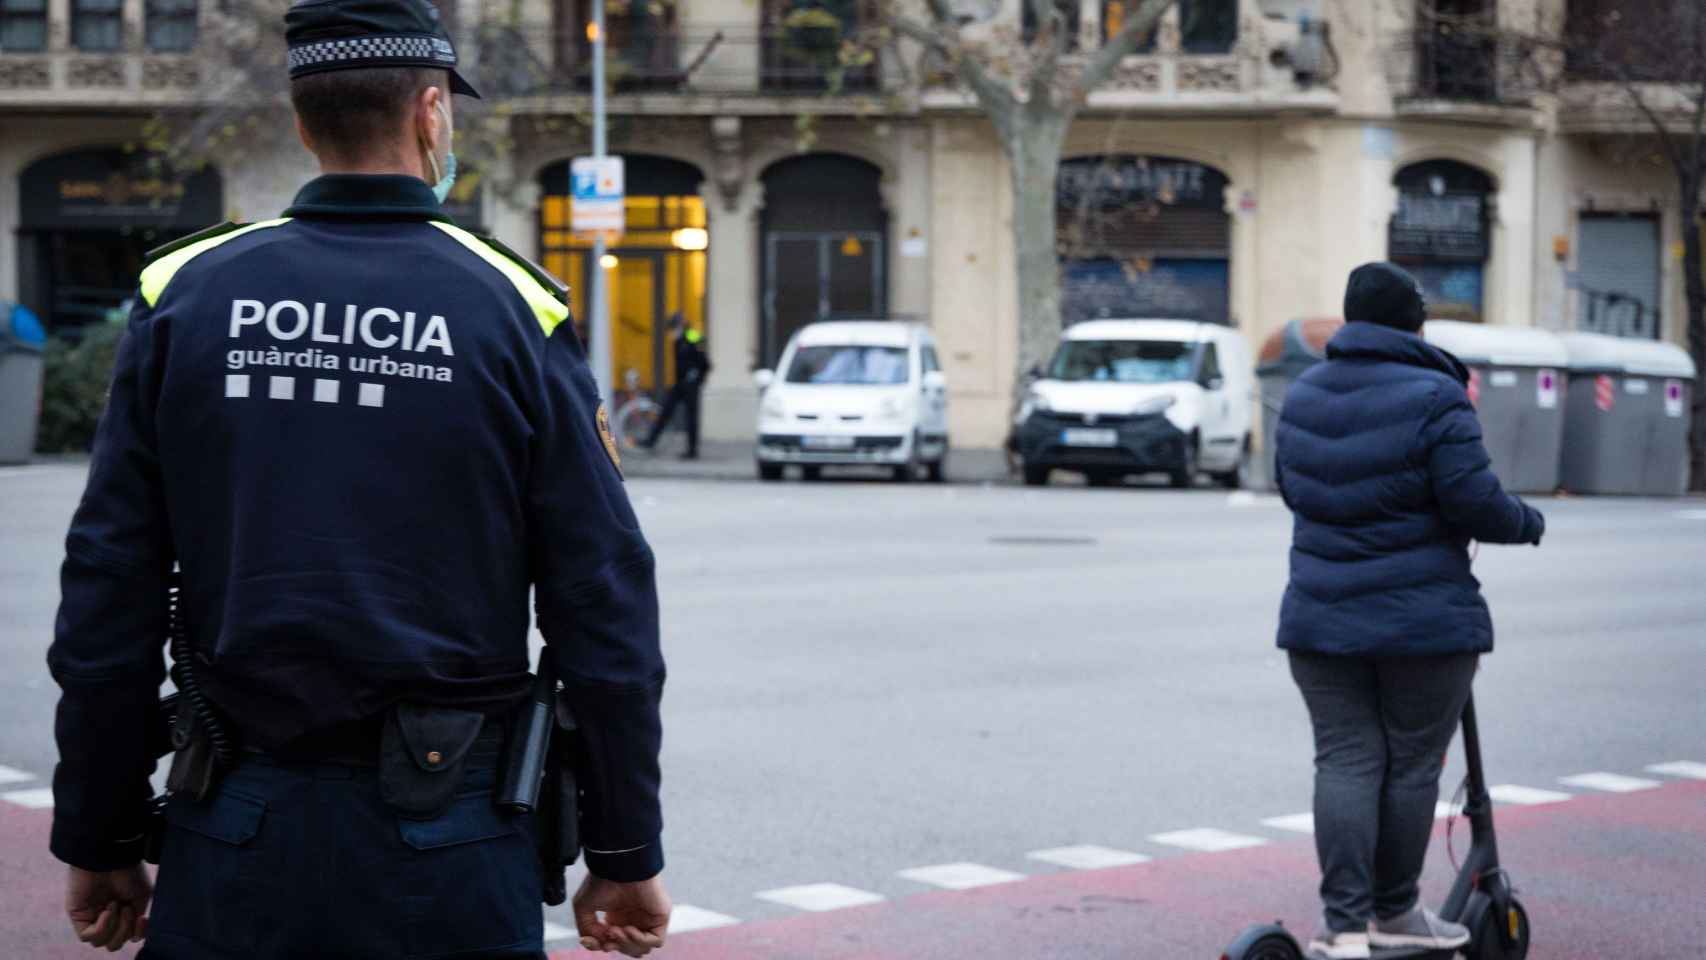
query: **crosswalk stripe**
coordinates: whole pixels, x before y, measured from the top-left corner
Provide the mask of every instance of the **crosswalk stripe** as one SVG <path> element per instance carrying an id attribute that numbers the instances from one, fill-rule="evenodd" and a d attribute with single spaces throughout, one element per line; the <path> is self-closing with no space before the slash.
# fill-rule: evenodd
<path id="1" fill-rule="evenodd" d="M 818 883 L 781 888 L 760 892 L 754 895 L 759 899 L 812 912 L 821 912 L 882 902 L 885 897 L 875 893 L 832 883 Z"/>
<path id="2" fill-rule="evenodd" d="M 1022 874 L 968 862 L 957 862 L 900 870 L 897 875 L 910 880 L 951 890 L 963 890 L 1015 881 L 1025 879 Z"/>
<path id="3" fill-rule="evenodd" d="M 576 937 L 577 933 L 574 929 L 548 921 L 545 921 L 544 926 L 543 941 L 550 942 Z"/>
<path id="4" fill-rule="evenodd" d="M 1300 813 L 1290 815 L 1268 818 L 1261 821 L 1264 825 L 1278 829 L 1303 833 L 1314 833 L 1313 813 Z"/>
<path id="5" fill-rule="evenodd" d="M 1217 852 L 1265 845 L 1269 842 L 1263 838 L 1229 832 L 1215 828 L 1194 828 L 1151 835 L 1149 839 L 1157 843 L 1205 852 Z"/>
<path id="6" fill-rule="evenodd" d="M 1440 801 L 1436 803 L 1434 815 L 1436 819 L 1444 819 L 1450 817 L 1454 812 L 1454 805 L 1449 801 Z"/>
<path id="7" fill-rule="evenodd" d="M 32 809 L 51 809 L 55 805 L 51 788 L 36 788 L 0 793 L 0 799 L 19 806 Z"/>
<path id="8" fill-rule="evenodd" d="M 6 784 L 28 782 L 37 779 L 34 775 L 22 770 L 0 764 L 0 784 Z"/>
<path id="9" fill-rule="evenodd" d="M 1627 793 L 1659 787 L 1661 783 L 1653 780 L 1626 776 L 1608 772 L 1591 772 L 1560 778 L 1560 783 L 1571 786 L 1615 793 Z"/>
<path id="10" fill-rule="evenodd" d="M 1027 858 L 1073 869 L 1092 870 L 1132 865 L 1149 862 L 1151 858 L 1138 853 L 1094 845 L 1077 845 L 1035 851 L 1025 854 Z"/>
<path id="11" fill-rule="evenodd" d="M 1650 765 L 1644 769 L 1648 772 L 1682 778 L 1706 780 L 1706 764 L 1693 761 L 1674 761 Z"/>
<path id="12" fill-rule="evenodd" d="M 669 923 L 668 932 L 674 934 L 732 926 L 741 923 L 738 918 L 685 904 L 676 904 L 673 909 Z"/>
<path id="13" fill-rule="evenodd" d="M 1516 805 L 1535 805 L 1565 801 L 1571 798 L 1571 794 L 1536 788 L 1508 784 L 1490 787 L 1489 793 L 1494 801 Z"/>

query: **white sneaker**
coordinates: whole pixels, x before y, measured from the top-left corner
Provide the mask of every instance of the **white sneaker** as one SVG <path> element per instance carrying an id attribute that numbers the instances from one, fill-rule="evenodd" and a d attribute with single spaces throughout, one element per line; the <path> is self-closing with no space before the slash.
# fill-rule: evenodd
<path id="1" fill-rule="evenodd" d="M 1378 919 L 1370 925 L 1368 941 L 1375 947 L 1418 947 L 1432 949 L 1455 949 L 1468 943 L 1471 937 L 1470 932 L 1466 927 L 1443 920 L 1430 910 L 1418 905 L 1405 913 L 1393 918 Z"/>
<path id="2" fill-rule="evenodd" d="M 1312 960 L 1368 960 L 1371 956 L 1369 934 L 1362 932 L 1333 932 L 1322 927 L 1306 946 L 1305 955 Z"/>

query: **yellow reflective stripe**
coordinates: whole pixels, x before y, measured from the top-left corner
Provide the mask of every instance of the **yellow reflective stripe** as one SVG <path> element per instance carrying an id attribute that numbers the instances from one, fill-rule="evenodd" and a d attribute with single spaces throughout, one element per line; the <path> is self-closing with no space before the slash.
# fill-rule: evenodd
<path id="1" fill-rule="evenodd" d="M 219 245 L 253 231 L 286 223 L 291 218 L 281 218 L 275 220 L 260 222 L 194 243 L 166 255 L 148 265 L 142 272 L 140 278 L 141 296 L 150 307 L 154 306 L 173 276 L 186 264 L 195 257 Z"/>
<path id="2" fill-rule="evenodd" d="M 440 221 L 431 221 L 433 225 L 455 239 L 502 273 L 518 290 L 532 309 L 545 334 L 548 338 L 557 326 L 568 317 L 569 308 L 537 281 L 524 269 L 507 257 L 501 254 L 472 234 L 452 224 Z"/>

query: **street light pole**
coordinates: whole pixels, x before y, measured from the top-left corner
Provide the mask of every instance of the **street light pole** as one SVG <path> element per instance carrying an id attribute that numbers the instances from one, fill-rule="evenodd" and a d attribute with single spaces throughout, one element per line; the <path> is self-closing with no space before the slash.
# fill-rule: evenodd
<path id="1" fill-rule="evenodd" d="M 614 395 L 611 332 L 608 311 L 605 260 L 606 242 L 604 233 L 599 232 L 594 241 L 591 275 L 589 332 L 592 343 L 592 371 L 604 398 L 609 401 Z M 605 13 L 605 0 L 592 0 L 593 18 L 589 28 L 592 52 L 593 157 L 603 159 L 607 151 L 605 86 L 606 82 Z"/>

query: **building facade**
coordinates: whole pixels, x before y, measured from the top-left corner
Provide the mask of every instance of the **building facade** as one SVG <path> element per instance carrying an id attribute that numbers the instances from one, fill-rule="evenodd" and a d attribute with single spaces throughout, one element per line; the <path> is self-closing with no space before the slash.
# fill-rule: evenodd
<path id="1" fill-rule="evenodd" d="M 1057 193 L 1065 323 L 1091 316 L 1180 315 L 1235 325 L 1257 342 L 1292 318 L 1338 315 L 1346 273 L 1364 260 L 1393 258 L 1417 273 L 1438 316 L 1684 341 L 1676 186 L 1639 117 L 1587 81 L 1556 91 L 1529 90 L 1521 68 L 1535 52 L 1506 39 L 1464 39 L 1461 17 L 1520 34 L 1558 28 L 1575 12 L 1561 0 L 1184 0 L 1087 104 L 1069 133 Z M 705 329 L 714 366 L 704 404 L 708 436 L 750 439 L 757 398 L 750 372 L 773 364 L 791 332 L 818 318 L 907 317 L 930 322 L 943 349 L 956 444 L 991 448 L 1004 441 L 1018 359 L 1008 166 L 989 123 L 937 65 L 904 42 L 851 43 L 878 34 L 877 4 L 868 0 L 685 0 L 607 4 L 612 151 L 627 157 L 627 228 L 602 264 L 569 228 L 569 158 L 588 152 L 588 0 L 457 1 L 443 7 L 489 100 L 458 126 L 502 145 L 477 153 L 456 198 L 456 216 L 530 254 L 581 293 L 595 269 L 609 277 L 615 365 L 643 390 L 668 384 L 667 322 L 676 315 Z M 191 116 L 225 95 L 209 47 L 225 43 L 231 26 L 208 0 L 0 0 L 0 299 L 21 300 L 62 330 L 100 316 L 126 296 L 145 249 L 211 221 L 272 216 L 313 171 L 278 100 L 260 99 L 225 132 L 231 148 L 194 173 L 166 172 L 143 145 L 161 114 Z M 1082 48 L 1117 28 L 1132 0 L 1066 0 Z M 959 3 L 993 43 L 1031 28 L 1018 0 Z"/>

